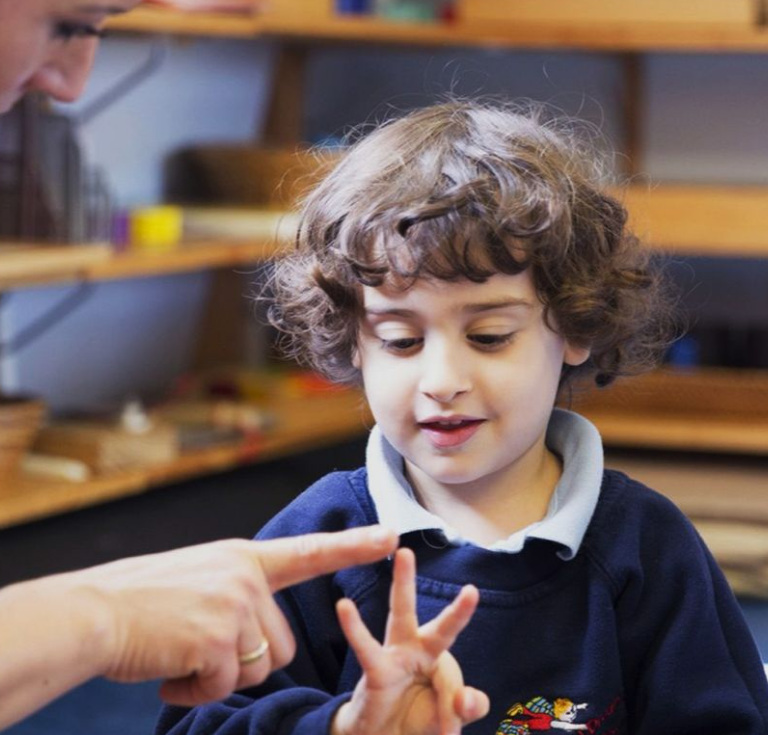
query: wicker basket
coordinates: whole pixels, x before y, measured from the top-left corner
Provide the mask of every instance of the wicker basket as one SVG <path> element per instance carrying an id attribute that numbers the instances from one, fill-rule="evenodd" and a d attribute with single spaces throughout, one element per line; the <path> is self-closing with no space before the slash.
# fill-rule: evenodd
<path id="1" fill-rule="evenodd" d="M 40 400 L 27 396 L 0 395 L 0 492 L 13 488 L 23 455 L 30 446 L 43 420 L 45 412 L 45 404 Z"/>

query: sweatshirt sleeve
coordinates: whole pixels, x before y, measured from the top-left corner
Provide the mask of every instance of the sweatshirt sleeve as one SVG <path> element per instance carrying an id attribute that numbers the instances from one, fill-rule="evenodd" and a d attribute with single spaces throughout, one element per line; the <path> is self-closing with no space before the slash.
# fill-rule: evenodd
<path id="1" fill-rule="evenodd" d="M 631 734 L 636 735 L 763 735 L 768 732 L 768 685 L 758 651 L 736 599 L 715 560 L 692 525 L 670 501 L 653 493 L 642 519 L 624 518 L 623 532 L 630 528 L 636 536 L 633 544 L 622 548 L 622 569 L 612 572 L 617 586 L 617 612 L 620 618 L 627 703 Z"/>
<path id="2" fill-rule="evenodd" d="M 353 597 L 368 568 L 359 567 L 311 580 L 278 593 L 276 599 L 293 632 L 297 645 L 295 658 L 285 669 L 275 672 L 261 685 L 238 692 L 221 701 L 188 709 L 169 706 L 163 708 L 155 731 L 156 735 L 321 735 L 329 732 L 332 719 L 338 708 L 350 698 L 349 675 L 342 678 L 342 671 L 350 671 L 348 648 L 335 615 L 335 602 L 343 596 Z M 258 535 L 259 540 L 319 531 L 333 531 L 366 523 L 368 519 L 358 518 L 353 504 L 345 511 L 331 502 L 345 487 L 321 482 L 320 492 L 313 488 L 275 517 Z"/>
<path id="3" fill-rule="evenodd" d="M 172 735 L 208 735 L 214 733 L 218 735 L 286 735 L 290 734 L 319 735 L 330 732 L 331 721 L 337 709 L 349 698 L 349 694 L 333 696 L 319 690 L 289 685 L 284 689 L 269 694 L 258 689 L 236 694 L 222 701 L 189 709 L 177 707 L 163 707 L 156 729 L 156 734 L 165 733 Z"/>

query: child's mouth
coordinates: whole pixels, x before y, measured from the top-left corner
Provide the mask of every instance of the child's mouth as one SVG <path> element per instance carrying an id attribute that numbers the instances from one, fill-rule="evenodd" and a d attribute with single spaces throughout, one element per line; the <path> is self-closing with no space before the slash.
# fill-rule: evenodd
<path id="1" fill-rule="evenodd" d="M 475 433 L 484 421 L 483 419 L 448 419 L 420 422 L 419 426 L 425 433 L 430 442 L 437 447 L 441 448 L 458 446 L 469 440 Z"/>

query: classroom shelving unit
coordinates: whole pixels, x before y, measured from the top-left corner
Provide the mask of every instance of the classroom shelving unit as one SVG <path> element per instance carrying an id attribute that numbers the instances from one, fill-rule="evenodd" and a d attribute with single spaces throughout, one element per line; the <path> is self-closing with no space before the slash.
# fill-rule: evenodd
<path id="1" fill-rule="evenodd" d="M 250 15 L 191 14 L 146 7 L 109 21 L 112 32 L 267 40 L 278 45 L 279 55 L 273 88 L 281 92 L 271 100 L 265 136 L 267 143 L 290 147 L 300 143 L 304 72 L 310 47 L 320 44 L 575 50 L 620 55 L 625 69 L 625 150 L 628 160 L 638 160 L 641 149 L 642 71 L 641 56 L 650 53 L 768 53 L 768 28 L 758 20 L 749 25 L 720 27 L 713 23 L 579 26 L 554 23 L 511 23 L 499 25 L 402 23 L 362 17 L 336 17 L 332 13 L 304 16 L 279 10 L 284 0 L 274 0 L 275 12 Z M 64 487 L 61 483 L 23 482 L 11 493 L 0 494 L 0 527 L 156 487 L 172 481 L 331 442 L 363 431 L 365 421 L 359 394 L 349 390 L 317 398 L 325 410 L 297 414 L 289 405 L 273 407 L 277 414 L 289 417 L 254 453 L 238 447 L 220 448 L 185 457 L 171 466 L 107 477 Z M 751 186 L 637 185 L 622 191 L 636 230 L 660 250 L 677 254 L 761 258 L 768 258 L 768 188 Z M 105 246 L 24 247 L 0 250 L 0 288 L 5 290 L 67 282 L 126 279 L 214 268 L 225 269 L 277 257 L 285 244 L 266 238 L 246 241 L 210 241 L 184 244 L 178 250 L 160 255 L 114 254 Z M 633 406 L 631 413 L 621 410 L 621 401 L 602 404 L 599 399 L 585 405 L 584 412 L 598 425 L 608 446 L 672 449 L 768 456 L 768 413 L 758 410 L 753 414 L 724 409 L 702 415 L 700 406 Z M 741 373 L 700 370 L 694 372 L 705 393 L 708 389 L 727 392 L 729 384 L 738 385 Z M 756 391 L 768 395 L 768 371 L 748 377 Z M 643 386 L 651 392 L 664 384 L 664 375 L 655 375 Z M 313 425 L 309 414 L 322 419 Z"/>

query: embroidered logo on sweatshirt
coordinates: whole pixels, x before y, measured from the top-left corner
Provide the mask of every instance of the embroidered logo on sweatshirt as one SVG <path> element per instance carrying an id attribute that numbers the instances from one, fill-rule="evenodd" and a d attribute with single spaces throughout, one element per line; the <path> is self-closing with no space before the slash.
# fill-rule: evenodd
<path id="1" fill-rule="evenodd" d="M 609 728 L 603 730 L 603 725 L 612 717 L 621 699 L 617 697 L 600 716 L 586 719 L 586 711 L 589 707 L 588 703 L 577 703 L 570 699 L 562 697 L 551 700 L 537 695 L 525 704 L 517 701 L 507 712 L 507 716 L 499 725 L 495 735 L 529 735 L 533 732 L 544 732 L 581 731 L 596 735 L 614 735 L 619 731 Z"/>

